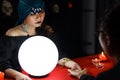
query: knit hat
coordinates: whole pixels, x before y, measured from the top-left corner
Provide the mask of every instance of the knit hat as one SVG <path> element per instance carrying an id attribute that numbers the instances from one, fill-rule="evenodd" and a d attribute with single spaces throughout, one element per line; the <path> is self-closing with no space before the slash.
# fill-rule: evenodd
<path id="1" fill-rule="evenodd" d="M 18 9 L 18 20 L 16 24 L 17 25 L 23 22 L 25 19 L 30 13 L 32 8 L 42 8 L 40 9 L 45 10 L 45 6 L 43 1 L 41 0 L 19 0 Z"/>

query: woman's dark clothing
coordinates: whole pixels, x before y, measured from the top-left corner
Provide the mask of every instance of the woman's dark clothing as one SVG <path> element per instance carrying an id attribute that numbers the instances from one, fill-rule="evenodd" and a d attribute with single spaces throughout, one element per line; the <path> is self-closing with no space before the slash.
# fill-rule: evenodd
<path id="1" fill-rule="evenodd" d="M 80 80 L 120 80 L 120 60 L 113 68 L 107 71 L 101 73 L 96 77 L 91 76 L 89 75 L 85 75 L 81 76 Z"/>
<path id="2" fill-rule="evenodd" d="M 8 68 L 10 68 L 14 69 L 18 71 L 21 71 L 21 68 L 18 61 L 18 51 L 22 43 L 27 39 L 31 37 L 32 36 L 19 36 L 15 37 L 7 36 L 2 36 L 4 37 L 0 37 L 0 71 L 4 71 Z M 54 34 L 48 37 L 55 43 L 58 48 L 59 54 L 60 52 L 59 59 L 66 56 L 67 55 L 61 55 L 64 53 L 61 53 L 61 48 L 60 50 L 61 47 L 59 42 L 57 41 L 59 41 L 55 35 Z"/>

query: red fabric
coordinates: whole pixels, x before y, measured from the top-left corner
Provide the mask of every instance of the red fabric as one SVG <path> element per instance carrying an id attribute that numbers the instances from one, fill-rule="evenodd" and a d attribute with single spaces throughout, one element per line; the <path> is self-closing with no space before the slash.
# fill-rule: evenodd
<path id="1" fill-rule="evenodd" d="M 114 63 L 114 60 L 113 59 L 109 57 L 107 61 L 103 62 L 104 64 L 104 68 L 100 69 L 98 69 L 95 67 L 96 66 L 92 64 L 92 59 L 97 57 L 98 59 L 98 55 L 93 55 L 95 56 L 88 56 L 72 59 L 79 64 L 82 68 L 87 68 L 88 72 L 88 74 L 95 76 L 97 76 L 99 73 L 109 69 L 112 67 L 113 67 Z M 54 70 L 45 77 L 41 78 L 32 78 L 31 76 L 32 80 L 79 80 L 77 78 L 70 76 L 70 73 L 68 72 L 66 67 L 64 67 L 57 65 Z M 23 73 L 27 75 L 28 74 L 23 71 Z M 4 79 L 7 80 L 11 80 L 9 79 Z"/>
<path id="2" fill-rule="evenodd" d="M 95 65 L 92 64 L 92 59 L 97 58 L 98 58 L 98 55 L 93 55 L 95 56 L 88 56 L 74 59 L 74 61 L 75 61 L 83 68 L 87 68 L 88 72 L 88 74 L 93 75 L 91 76 L 96 76 L 100 73 L 113 67 L 114 63 L 114 59 L 110 58 L 112 57 L 107 56 L 108 60 L 107 58 L 107 61 L 101 62 L 104 63 L 104 68 L 97 69 L 95 66 Z"/>

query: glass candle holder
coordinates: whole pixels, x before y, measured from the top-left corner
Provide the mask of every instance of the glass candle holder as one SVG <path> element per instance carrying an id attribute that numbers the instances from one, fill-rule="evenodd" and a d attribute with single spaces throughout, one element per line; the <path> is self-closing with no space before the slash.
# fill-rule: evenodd
<path id="1" fill-rule="evenodd" d="M 94 58 L 93 60 L 92 58 L 92 63 L 95 65 L 99 63 L 100 63 L 100 59 L 96 58 Z"/>
<path id="2" fill-rule="evenodd" d="M 93 58 L 95 59 L 92 59 L 93 66 L 94 64 L 96 68 L 104 68 L 104 63 L 99 62 L 102 61 L 98 58 Z"/>
<path id="3" fill-rule="evenodd" d="M 99 63 L 95 65 L 96 67 L 96 68 L 100 69 L 104 68 L 104 63 L 99 62 Z"/>

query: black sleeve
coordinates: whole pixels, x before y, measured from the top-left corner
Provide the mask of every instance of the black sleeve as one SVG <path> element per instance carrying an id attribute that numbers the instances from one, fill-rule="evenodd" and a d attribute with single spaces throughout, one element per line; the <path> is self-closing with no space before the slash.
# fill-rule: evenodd
<path id="1" fill-rule="evenodd" d="M 80 78 L 80 80 L 95 80 L 95 77 L 88 75 L 82 75 Z"/>
<path id="2" fill-rule="evenodd" d="M 9 53 L 10 51 L 10 47 L 8 46 L 11 46 L 7 43 L 9 42 L 8 39 L 4 38 L 6 37 L 1 37 L 0 40 L 0 71 L 4 71 L 5 69 L 10 68 L 12 67 L 10 61 L 11 54 Z"/>
<path id="3" fill-rule="evenodd" d="M 80 78 L 80 80 L 120 80 L 120 61 L 115 65 L 114 66 L 114 67 L 101 73 L 100 73 L 95 77 L 88 75 L 82 75 Z"/>
<path id="4" fill-rule="evenodd" d="M 114 66 L 114 67 L 110 69 L 99 74 L 96 78 L 96 80 L 107 80 L 105 79 L 110 80 L 120 80 L 120 62 L 119 62 L 115 65 Z"/>

